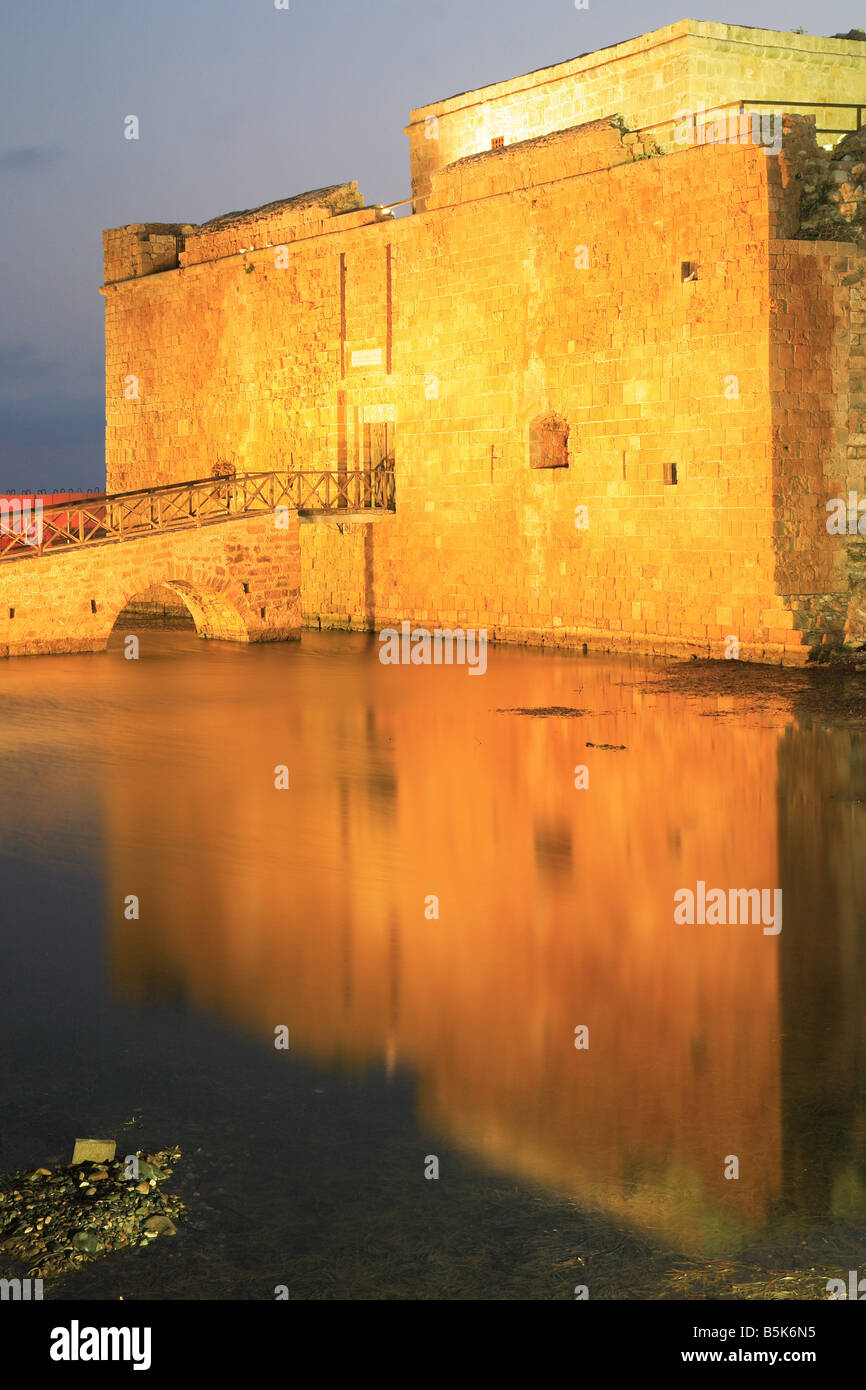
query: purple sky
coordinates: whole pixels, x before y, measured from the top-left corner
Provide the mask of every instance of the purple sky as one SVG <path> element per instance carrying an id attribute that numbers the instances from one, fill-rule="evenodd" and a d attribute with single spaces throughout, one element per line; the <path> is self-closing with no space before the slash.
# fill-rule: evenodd
<path id="1" fill-rule="evenodd" d="M 291 0 L 288 11 L 275 9 L 274 0 L 91 0 L 78 5 L 53 0 L 0 1 L 0 491 L 104 485 L 103 332 L 101 229 L 137 221 L 196 221 L 354 178 L 368 203 L 394 201 L 409 196 L 408 141 L 403 132 L 412 107 L 561 61 L 688 17 L 825 34 L 866 26 L 858 4 L 832 0 L 818 8 L 804 0 L 769 0 L 698 7 L 632 0 L 592 0 L 584 11 L 567 0 Z M 140 119 L 139 141 L 123 139 L 123 120 L 130 113 Z"/>

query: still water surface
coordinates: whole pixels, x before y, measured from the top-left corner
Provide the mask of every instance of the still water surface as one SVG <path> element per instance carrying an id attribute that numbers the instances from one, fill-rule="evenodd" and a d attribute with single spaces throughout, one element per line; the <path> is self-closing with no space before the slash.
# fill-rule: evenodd
<path id="1" fill-rule="evenodd" d="M 0 669 L 0 847 L 3 1106 L 0 1169 L 68 1161 L 76 1136 L 117 1136 L 120 1152 L 182 1146 L 173 1186 L 189 1203 L 189 1222 L 176 1239 L 102 1261 L 73 1276 L 54 1296 L 267 1299 L 284 1283 L 294 1298 L 571 1298 L 575 1283 L 590 1283 L 590 1296 L 643 1297 L 675 1263 L 787 1249 L 866 1215 L 866 739 L 861 731 L 798 709 L 796 698 L 684 693 L 650 662 L 491 648 L 484 678 L 460 668 L 382 667 L 372 637 L 307 633 L 300 644 L 243 648 L 156 630 L 143 635 L 141 661 L 125 661 L 118 641 L 106 655 L 5 662 Z M 672 895 L 701 879 L 710 887 L 782 888 L 783 931 L 767 936 L 758 925 L 676 925 Z M 139 896 L 140 921 L 125 920 L 124 899 Z M 289 767 L 290 790 L 274 789 L 276 765 Z M 273 1047 L 278 1026 L 290 1029 L 290 1051 Z M 424 1178 L 430 1155 L 439 1158 L 439 1181 Z M 729 1155 L 739 1158 L 739 1179 L 724 1178 Z M 590 1047 L 575 1049 L 575 1029 L 584 1025 Z M 547 718 L 514 710 L 571 709 Z M 590 786 L 574 788 L 582 764 Z"/>

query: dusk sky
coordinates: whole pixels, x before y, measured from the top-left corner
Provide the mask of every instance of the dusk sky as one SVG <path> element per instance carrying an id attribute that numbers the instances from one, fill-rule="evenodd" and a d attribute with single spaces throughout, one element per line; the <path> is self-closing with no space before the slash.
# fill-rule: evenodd
<path id="1" fill-rule="evenodd" d="M 0 491 L 104 486 L 102 229 L 139 221 L 198 221 L 354 178 L 368 203 L 396 201 L 409 196 L 408 140 L 403 133 L 411 108 L 558 62 L 688 17 L 829 35 L 865 25 L 861 6 L 842 0 L 816 7 L 803 0 L 698 5 L 590 0 L 589 9 L 577 10 L 573 0 L 300 0 L 279 11 L 272 0 L 88 0 L 82 5 L 0 3 L 0 268 L 0 451 Z M 124 139 L 124 118 L 133 113 L 140 120 L 140 140 Z"/>

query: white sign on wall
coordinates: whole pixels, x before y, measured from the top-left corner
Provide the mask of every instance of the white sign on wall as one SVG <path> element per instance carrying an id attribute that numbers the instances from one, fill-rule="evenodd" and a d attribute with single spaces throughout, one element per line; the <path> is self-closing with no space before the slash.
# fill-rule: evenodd
<path id="1" fill-rule="evenodd" d="M 383 357 L 382 348 L 376 349 L 356 350 L 351 353 L 351 366 L 357 367 L 382 365 Z"/>

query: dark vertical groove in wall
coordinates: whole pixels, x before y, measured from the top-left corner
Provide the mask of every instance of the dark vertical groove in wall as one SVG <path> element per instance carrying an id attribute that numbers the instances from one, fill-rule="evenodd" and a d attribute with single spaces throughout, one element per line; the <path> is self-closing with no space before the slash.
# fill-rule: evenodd
<path id="1" fill-rule="evenodd" d="M 392 247 L 390 243 L 385 246 L 386 266 L 386 294 L 387 316 L 386 341 L 386 372 L 389 376 L 392 371 L 393 317 L 392 310 Z"/>
<path id="2" fill-rule="evenodd" d="M 341 252 L 340 261 L 340 375 L 342 380 L 346 375 L 346 254 Z"/>

